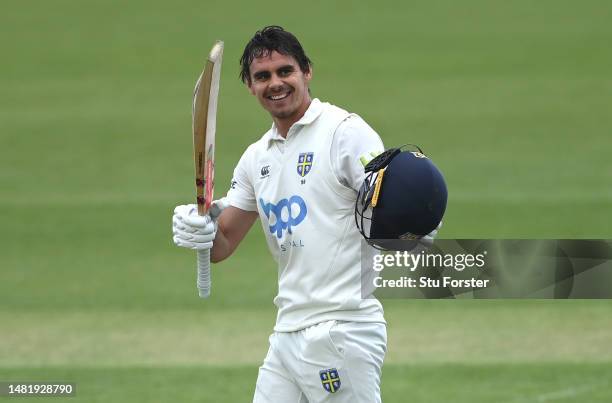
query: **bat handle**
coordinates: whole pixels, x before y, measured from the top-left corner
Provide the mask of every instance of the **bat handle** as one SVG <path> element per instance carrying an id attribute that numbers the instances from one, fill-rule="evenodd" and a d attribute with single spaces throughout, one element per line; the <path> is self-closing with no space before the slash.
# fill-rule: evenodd
<path id="1" fill-rule="evenodd" d="M 210 264 L 210 249 L 203 250 L 197 250 L 197 264 L 198 268 L 197 279 L 197 286 L 200 298 L 208 298 L 210 295 L 211 287 Z"/>

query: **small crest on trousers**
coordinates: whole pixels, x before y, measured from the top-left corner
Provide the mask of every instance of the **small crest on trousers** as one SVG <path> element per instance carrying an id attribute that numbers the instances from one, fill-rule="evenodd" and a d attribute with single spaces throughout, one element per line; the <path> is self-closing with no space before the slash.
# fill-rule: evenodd
<path id="1" fill-rule="evenodd" d="M 319 371 L 321 381 L 324 389 L 329 393 L 333 393 L 337 392 L 340 388 L 341 384 L 340 378 L 338 372 L 336 368 L 332 368 Z"/>

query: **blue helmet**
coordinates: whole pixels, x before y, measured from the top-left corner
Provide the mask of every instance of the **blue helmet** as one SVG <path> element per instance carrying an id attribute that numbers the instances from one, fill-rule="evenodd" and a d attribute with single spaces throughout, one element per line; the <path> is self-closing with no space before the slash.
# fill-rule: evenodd
<path id="1" fill-rule="evenodd" d="M 417 240 L 437 228 L 442 220 L 447 205 L 447 188 L 442 174 L 429 158 L 425 156 L 420 148 L 416 146 L 417 151 L 404 151 L 400 148 L 389 149 L 372 160 L 365 167 L 366 178 L 358 194 L 355 209 L 356 225 L 368 243 L 380 249 L 411 249 L 404 240 Z"/>

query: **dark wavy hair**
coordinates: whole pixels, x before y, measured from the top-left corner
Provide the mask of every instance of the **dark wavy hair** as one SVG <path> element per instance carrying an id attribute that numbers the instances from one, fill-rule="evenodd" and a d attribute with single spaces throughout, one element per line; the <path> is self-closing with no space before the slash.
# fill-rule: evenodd
<path id="1" fill-rule="evenodd" d="M 312 64 L 311 60 L 307 57 L 300 43 L 294 35 L 279 26 L 267 26 L 256 32 L 252 39 L 248 42 L 240 59 L 241 70 L 239 76 L 243 83 L 251 85 L 250 70 L 250 65 L 255 58 L 266 56 L 274 50 L 281 54 L 291 56 L 296 60 L 300 67 L 301 71 L 305 73 L 309 71 Z"/>

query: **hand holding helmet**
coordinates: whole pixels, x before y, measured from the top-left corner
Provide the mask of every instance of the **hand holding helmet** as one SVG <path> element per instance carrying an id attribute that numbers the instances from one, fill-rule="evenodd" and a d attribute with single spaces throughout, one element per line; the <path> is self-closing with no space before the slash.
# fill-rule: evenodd
<path id="1" fill-rule="evenodd" d="M 419 151 L 403 151 L 399 148 L 389 149 L 368 163 L 365 168 L 366 177 L 358 195 L 355 208 L 355 217 L 358 228 L 368 243 L 379 249 L 388 250 L 412 250 L 424 240 L 432 238 L 431 234 L 439 228 L 446 209 L 447 199 L 447 190 L 445 181 L 441 173 L 429 158 L 425 156 L 420 148 L 416 147 Z"/>

